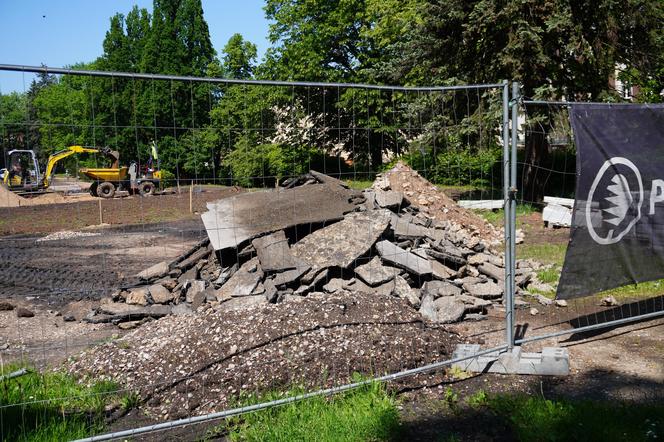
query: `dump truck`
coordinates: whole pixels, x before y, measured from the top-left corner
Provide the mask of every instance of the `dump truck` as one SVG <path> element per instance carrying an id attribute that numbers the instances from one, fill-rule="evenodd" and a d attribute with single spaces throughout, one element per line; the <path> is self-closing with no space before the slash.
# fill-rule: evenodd
<path id="1" fill-rule="evenodd" d="M 137 193 L 143 195 L 153 194 L 159 185 L 161 172 L 150 168 L 139 173 L 137 165 L 133 163 L 128 167 L 119 167 L 119 152 L 106 148 L 101 148 L 73 145 L 49 156 L 43 175 L 34 150 L 13 150 L 8 152 L 7 156 L 9 168 L 4 172 L 2 179 L 3 184 L 10 190 L 20 195 L 29 195 L 46 191 L 51 184 L 56 164 L 63 159 L 78 153 L 100 153 L 111 159 L 112 164 L 110 168 L 83 168 L 79 171 L 94 181 L 90 188 L 91 195 L 106 198 L 112 198 L 118 190 L 127 190 L 130 194 Z"/>

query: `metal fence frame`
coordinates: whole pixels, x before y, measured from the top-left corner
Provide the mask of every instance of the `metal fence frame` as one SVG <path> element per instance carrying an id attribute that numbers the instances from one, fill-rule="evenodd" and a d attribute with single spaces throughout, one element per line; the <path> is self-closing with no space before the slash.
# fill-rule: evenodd
<path id="1" fill-rule="evenodd" d="M 481 351 L 473 355 L 437 362 L 432 364 L 367 380 L 264 403 L 132 429 L 89 437 L 80 441 L 91 441 L 110 440 L 199 423 L 208 422 L 272 407 L 283 405 L 316 396 L 326 396 L 350 390 L 374 382 L 383 382 L 392 381 L 438 369 L 459 362 L 496 352 L 512 350 L 513 346 L 564 335 L 611 327 L 641 320 L 664 316 L 664 311 L 658 312 L 520 339 L 515 338 L 516 207 L 517 201 L 517 150 L 519 106 L 526 104 L 548 104 L 566 106 L 574 105 L 574 102 L 554 102 L 521 100 L 519 83 L 511 83 L 505 80 L 500 83 L 473 85 L 418 87 L 388 86 L 352 83 L 299 82 L 225 79 L 221 78 L 193 77 L 116 72 L 91 71 L 71 69 L 0 64 L 0 71 L 53 74 L 67 74 L 96 77 L 111 77 L 153 80 L 172 80 L 221 84 L 236 84 L 276 86 L 335 87 L 404 91 L 422 91 L 426 92 L 463 90 L 500 89 L 502 93 L 502 143 L 505 259 L 505 339 L 504 344 L 497 347 Z"/>

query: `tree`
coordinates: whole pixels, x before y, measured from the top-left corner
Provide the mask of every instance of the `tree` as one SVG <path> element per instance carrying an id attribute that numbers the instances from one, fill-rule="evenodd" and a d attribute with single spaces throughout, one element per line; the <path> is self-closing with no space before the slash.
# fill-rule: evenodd
<path id="1" fill-rule="evenodd" d="M 265 8 L 267 18 L 274 22 L 270 25 L 269 38 L 273 46 L 268 51 L 263 72 L 268 77 L 284 80 L 334 81 L 355 81 L 367 49 L 361 31 L 368 25 L 366 18 L 366 1 L 362 0 L 301 1 L 293 0 L 267 0 Z"/>
<path id="2" fill-rule="evenodd" d="M 256 45 L 249 41 L 244 40 L 241 34 L 235 33 L 228 41 L 223 50 L 223 70 L 225 77 L 239 79 L 248 79 L 252 77 L 255 66 L 255 62 L 257 57 L 257 49 Z"/>
<path id="3" fill-rule="evenodd" d="M 425 17 L 406 41 L 392 44 L 390 53 L 396 59 L 391 65 L 396 67 L 391 77 L 405 76 L 411 83 L 438 82 L 453 78 L 465 83 L 492 83 L 504 78 L 520 81 L 524 96 L 536 98 L 565 98 L 573 100 L 600 100 L 612 93 L 609 89 L 608 80 L 618 62 L 644 73 L 649 72 L 655 58 L 660 57 L 664 4 L 659 0 L 594 1 L 586 0 L 572 2 L 560 0 L 543 2 L 538 0 L 501 1 L 497 0 L 426 0 L 420 7 L 420 16 Z M 547 162 L 548 148 L 546 133 L 532 130 L 527 140 L 523 198 L 530 201 L 540 201 L 543 191 L 542 174 L 536 174 L 538 165 Z M 541 114 L 534 120 L 540 125 L 545 115 Z"/>

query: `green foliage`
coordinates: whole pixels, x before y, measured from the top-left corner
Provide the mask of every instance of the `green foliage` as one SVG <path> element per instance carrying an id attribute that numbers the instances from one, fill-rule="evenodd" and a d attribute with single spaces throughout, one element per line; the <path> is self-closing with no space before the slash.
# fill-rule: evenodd
<path id="1" fill-rule="evenodd" d="M 26 94 L 15 92 L 5 95 L 0 95 L 0 141 L 7 150 L 22 148 L 22 139 L 25 132 L 25 124 L 27 117 L 27 98 Z"/>
<path id="2" fill-rule="evenodd" d="M 397 436 L 399 431 L 399 417 L 396 400 L 386 392 L 382 386 L 376 383 L 331 398 L 317 397 L 245 415 L 232 421 L 230 427 L 230 441 L 263 441 L 267 440 L 292 441 L 314 440 L 319 441 L 370 441 L 391 440 Z M 281 399 L 284 395 L 272 394 L 259 400 Z M 246 404 L 257 403 L 259 399 L 255 398 Z"/>
<path id="3" fill-rule="evenodd" d="M 554 401 L 535 397 L 499 395 L 488 399 L 488 406 L 499 416 L 507 420 L 520 441 L 584 441 L 588 440 L 607 441 L 640 441 L 657 440 L 664 436 L 664 406 L 660 404 L 649 404 L 560 400 Z"/>
<path id="4" fill-rule="evenodd" d="M 244 40 L 241 34 L 235 33 L 228 41 L 223 50 L 223 66 L 225 76 L 229 78 L 243 79 L 252 78 L 254 67 L 257 55 L 257 46 L 249 41 Z"/>
<path id="5" fill-rule="evenodd" d="M 244 138 L 227 157 L 225 164 L 230 168 L 233 182 L 243 186 L 270 186 L 286 177 L 304 173 L 313 168 L 313 164 L 320 163 L 323 154 L 313 147 L 299 145 L 291 146 L 276 144 L 265 144 L 253 145 Z"/>
<path id="6" fill-rule="evenodd" d="M 475 393 L 467 398 L 466 402 L 470 407 L 474 408 L 478 408 L 488 403 L 488 396 L 485 391 L 480 389 Z"/>
<path id="7" fill-rule="evenodd" d="M 538 279 L 544 283 L 557 283 L 560 277 L 560 270 L 556 267 L 551 267 L 553 268 L 548 268 L 537 272 Z"/>
<path id="8" fill-rule="evenodd" d="M 425 171 L 428 179 L 436 184 L 449 185 L 468 185 L 476 187 L 490 187 L 496 184 L 501 176 L 500 170 L 502 152 L 500 148 L 478 150 L 471 147 L 462 147 L 458 149 L 451 146 L 448 150 L 442 150 L 437 153 L 430 149 L 412 152 L 404 158 L 413 169 Z"/>
<path id="9" fill-rule="evenodd" d="M 486 220 L 492 224 L 499 227 L 504 224 L 504 218 L 505 214 L 504 209 L 490 210 L 476 209 L 475 212 L 481 216 Z M 533 205 L 529 204 L 518 204 L 516 208 L 517 223 L 519 217 L 528 216 L 538 211 Z"/>
<path id="10" fill-rule="evenodd" d="M 117 393 L 117 385 L 109 382 L 98 382 L 88 386 L 79 383 L 69 375 L 55 372 L 31 372 L 26 375 L 4 381 L 0 385 L 0 418 L 3 423 L 2 440 L 31 441 L 56 441 L 77 439 L 102 430 L 104 426 L 103 415 L 104 407 L 118 399 Z M 17 366 L 3 366 L 3 372 L 8 373 L 17 370 Z"/>

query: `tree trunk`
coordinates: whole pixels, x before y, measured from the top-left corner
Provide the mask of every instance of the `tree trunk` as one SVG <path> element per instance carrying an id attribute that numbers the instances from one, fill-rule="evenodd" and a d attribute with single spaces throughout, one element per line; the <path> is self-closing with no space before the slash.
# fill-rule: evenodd
<path id="1" fill-rule="evenodd" d="M 520 194 L 517 198 L 526 203 L 541 203 L 545 194 L 545 184 L 549 173 L 548 169 L 549 165 L 549 149 L 548 138 L 549 124 L 535 124 L 527 129 L 525 143 L 525 155 L 522 180 L 522 189 L 519 189 Z"/>

